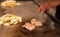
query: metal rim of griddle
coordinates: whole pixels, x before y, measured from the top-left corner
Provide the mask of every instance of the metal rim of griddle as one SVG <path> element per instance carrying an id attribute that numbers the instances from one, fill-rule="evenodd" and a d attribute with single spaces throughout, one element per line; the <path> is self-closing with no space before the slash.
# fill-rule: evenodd
<path id="1" fill-rule="evenodd" d="M 60 20 L 55 17 L 49 13 L 48 14 L 48 10 L 45 11 L 45 12 L 51 19 L 53 21 L 59 24 L 60 24 Z M 39 8 L 40 6 L 40 4 L 34 0 L 33 1 Z"/>

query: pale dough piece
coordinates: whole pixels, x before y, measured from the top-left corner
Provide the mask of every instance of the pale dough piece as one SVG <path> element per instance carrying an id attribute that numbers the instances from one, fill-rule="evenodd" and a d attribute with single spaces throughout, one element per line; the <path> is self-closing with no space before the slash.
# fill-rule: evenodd
<path id="1" fill-rule="evenodd" d="M 42 22 L 38 21 L 34 23 L 36 24 L 34 25 L 39 26 L 43 26 Z"/>
<path id="2" fill-rule="evenodd" d="M 29 24 L 31 23 L 26 23 L 26 24 L 21 27 L 23 27 L 29 30 L 30 31 L 34 30 L 35 29 L 35 25 Z"/>

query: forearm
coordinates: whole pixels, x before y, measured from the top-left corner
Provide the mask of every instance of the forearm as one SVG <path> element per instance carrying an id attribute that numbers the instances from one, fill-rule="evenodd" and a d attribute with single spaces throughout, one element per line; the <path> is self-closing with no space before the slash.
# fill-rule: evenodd
<path id="1" fill-rule="evenodd" d="M 57 6 L 60 5 L 60 0 L 46 0 L 46 3 L 53 6 Z"/>
<path id="2" fill-rule="evenodd" d="M 60 5 L 60 0 L 54 0 L 56 1 L 51 1 L 50 4 L 56 6 Z"/>

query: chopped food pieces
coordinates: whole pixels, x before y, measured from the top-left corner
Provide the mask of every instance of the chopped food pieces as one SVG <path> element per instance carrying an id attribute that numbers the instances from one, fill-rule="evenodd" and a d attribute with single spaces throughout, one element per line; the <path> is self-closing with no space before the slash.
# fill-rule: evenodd
<path id="1" fill-rule="evenodd" d="M 39 26 L 43 26 L 42 22 L 38 21 L 34 23 L 36 24 L 34 25 Z"/>
<path id="2" fill-rule="evenodd" d="M 3 23 L 2 19 L 1 21 L 0 19 L 0 25 L 4 24 Z"/>
<path id="3" fill-rule="evenodd" d="M 21 27 L 24 27 L 29 30 L 30 30 L 30 31 L 35 29 L 35 25 L 33 25 L 29 23 L 24 23 L 26 24 Z"/>
<path id="4" fill-rule="evenodd" d="M 18 3 L 14 0 L 5 0 L 7 1 L 3 1 L 1 4 L 1 6 L 5 8 L 10 7 L 14 7 L 15 5 L 19 5 L 19 3 Z"/>
<path id="5" fill-rule="evenodd" d="M 43 26 L 42 22 L 38 20 L 34 19 L 32 19 L 31 22 L 31 24 L 34 24 L 36 26 Z"/>
<path id="6" fill-rule="evenodd" d="M 19 23 L 17 22 L 13 23 L 15 24 Z"/>
<path id="7" fill-rule="evenodd" d="M 1 24 L 6 25 L 7 25 L 7 26 L 11 24 L 16 24 L 20 22 L 22 22 L 22 17 L 17 16 L 12 14 L 6 14 L 0 17 L 0 25 L 3 25 Z"/>
<path id="8" fill-rule="evenodd" d="M 31 24 L 35 24 L 35 23 L 37 20 L 36 19 L 32 19 L 31 22 Z"/>
<path id="9" fill-rule="evenodd" d="M 9 26 L 11 24 L 7 23 L 4 23 L 5 26 Z"/>
<path id="10" fill-rule="evenodd" d="M 42 22 L 38 20 L 34 19 L 33 20 L 32 18 L 31 23 L 26 23 L 21 27 L 23 27 L 29 30 L 30 31 L 34 30 L 36 26 L 43 26 Z"/>

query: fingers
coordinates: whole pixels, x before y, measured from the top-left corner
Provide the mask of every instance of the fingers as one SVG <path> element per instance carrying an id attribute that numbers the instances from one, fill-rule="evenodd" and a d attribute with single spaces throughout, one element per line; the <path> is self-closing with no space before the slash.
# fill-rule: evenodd
<path id="1" fill-rule="evenodd" d="M 46 9 L 49 9 L 47 8 L 51 5 L 48 5 L 51 3 L 47 2 L 45 2 L 41 4 L 39 9 L 38 12 L 40 13 L 44 13 Z"/>
<path id="2" fill-rule="evenodd" d="M 47 8 L 43 5 L 41 5 L 38 11 L 40 13 L 44 13 Z"/>

